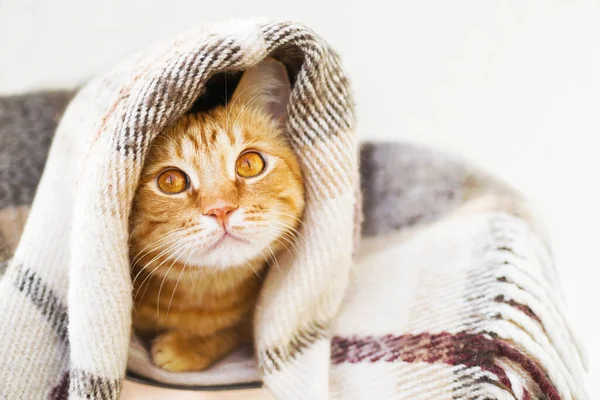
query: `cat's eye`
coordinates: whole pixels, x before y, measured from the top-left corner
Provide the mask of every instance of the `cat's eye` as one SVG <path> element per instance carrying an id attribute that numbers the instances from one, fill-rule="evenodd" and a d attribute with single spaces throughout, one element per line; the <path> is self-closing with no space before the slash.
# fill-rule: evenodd
<path id="1" fill-rule="evenodd" d="M 241 154 L 237 160 L 236 165 L 236 171 L 239 176 L 245 178 L 249 178 L 257 176 L 265 170 L 266 164 L 264 158 L 258 152 L 252 151 Z"/>
<path id="2" fill-rule="evenodd" d="M 189 179 L 187 175 L 182 171 L 177 169 L 169 169 L 162 172 L 157 178 L 157 185 L 161 191 L 167 194 L 177 194 L 182 192 L 186 190 L 189 186 Z"/>

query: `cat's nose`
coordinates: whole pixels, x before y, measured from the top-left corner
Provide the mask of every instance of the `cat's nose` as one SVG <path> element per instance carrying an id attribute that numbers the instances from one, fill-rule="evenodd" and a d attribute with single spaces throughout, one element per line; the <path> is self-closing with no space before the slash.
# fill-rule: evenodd
<path id="1" fill-rule="evenodd" d="M 207 216 L 212 216 L 216 217 L 218 223 L 226 228 L 227 223 L 229 215 L 231 212 L 237 209 L 237 207 L 229 206 L 224 206 L 220 207 L 210 208 L 202 213 Z"/>

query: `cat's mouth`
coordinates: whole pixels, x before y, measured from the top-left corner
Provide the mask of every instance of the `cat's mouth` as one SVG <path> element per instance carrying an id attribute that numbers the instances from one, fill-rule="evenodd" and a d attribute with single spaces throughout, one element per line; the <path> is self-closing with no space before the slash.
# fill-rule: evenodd
<path id="1" fill-rule="evenodd" d="M 212 251 L 216 249 L 229 242 L 229 243 L 234 244 L 238 243 L 243 243 L 247 244 L 250 243 L 249 241 L 241 238 L 235 235 L 228 231 L 225 231 L 221 237 L 206 250 L 208 251 Z"/>

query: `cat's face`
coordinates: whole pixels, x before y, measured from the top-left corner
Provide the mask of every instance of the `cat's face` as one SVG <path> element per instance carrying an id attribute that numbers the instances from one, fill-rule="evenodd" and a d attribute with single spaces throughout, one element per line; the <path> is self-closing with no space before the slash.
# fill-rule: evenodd
<path id="1" fill-rule="evenodd" d="M 266 91 L 261 85 L 270 77 L 250 72 L 245 73 L 228 108 L 221 107 L 206 113 L 185 116 L 167 132 L 156 139 L 149 151 L 134 201 L 130 225 L 131 235 L 132 257 L 145 252 L 150 256 L 168 259 L 167 266 L 173 261 L 191 266 L 224 268 L 244 265 L 257 258 L 266 259 L 283 246 L 289 245 L 294 230 L 298 228 L 304 205 L 302 176 L 295 154 L 286 140 L 280 117 L 268 103 L 287 99 L 289 88 L 279 99 L 273 96 L 264 97 Z M 271 74 L 279 66 L 271 65 Z"/>

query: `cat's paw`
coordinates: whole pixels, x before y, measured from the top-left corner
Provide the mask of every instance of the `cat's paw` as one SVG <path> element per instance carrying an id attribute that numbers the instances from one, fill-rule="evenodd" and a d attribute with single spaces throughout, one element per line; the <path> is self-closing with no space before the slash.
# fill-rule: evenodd
<path id="1" fill-rule="evenodd" d="M 151 348 L 152 359 L 155 365 L 166 370 L 173 372 L 198 371 L 207 368 L 215 361 L 198 352 L 191 341 L 200 339 L 184 337 L 177 332 L 167 332 L 156 337 L 152 343 Z"/>

